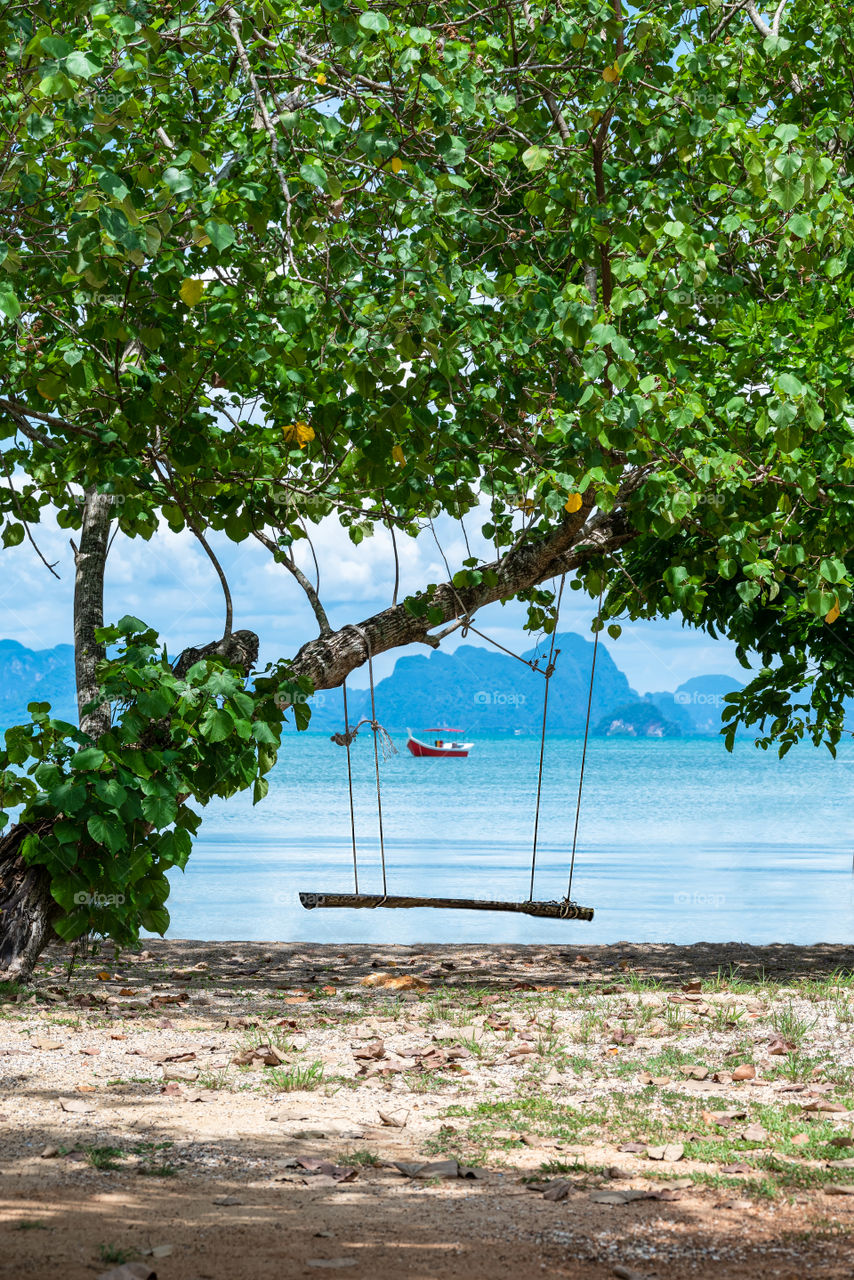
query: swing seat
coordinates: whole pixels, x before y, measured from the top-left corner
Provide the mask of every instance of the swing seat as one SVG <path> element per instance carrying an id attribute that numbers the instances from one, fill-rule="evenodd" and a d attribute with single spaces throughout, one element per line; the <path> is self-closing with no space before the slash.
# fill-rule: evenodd
<path id="1" fill-rule="evenodd" d="M 299 892 L 300 903 L 305 909 L 326 908 L 433 908 L 453 910 L 472 910 L 521 913 L 531 916 L 567 920 L 592 921 L 595 911 L 567 899 L 548 901 L 503 901 L 457 898 L 426 897 L 357 893 L 321 893 Z"/>

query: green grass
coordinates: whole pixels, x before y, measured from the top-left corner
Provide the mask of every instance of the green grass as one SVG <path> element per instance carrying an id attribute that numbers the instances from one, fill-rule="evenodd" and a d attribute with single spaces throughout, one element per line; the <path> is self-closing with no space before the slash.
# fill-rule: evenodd
<path id="1" fill-rule="evenodd" d="M 123 1149 L 113 1146 L 90 1146 L 83 1148 L 89 1163 L 92 1167 L 101 1171 L 109 1171 L 118 1168 L 117 1160 L 121 1159 L 124 1154 Z"/>
<path id="2" fill-rule="evenodd" d="M 41 1230 L 48 1230 L 48 1224 L 43 1220 L 39 1219 L 22 1219 L 14 1224 L 14 1229 L 22 1231 Z"/>
<path id="3" fill-rule="evenodd" d="M 793 1042 L 797 1045 L 809 1032 L 816 1024 L 818 1018 L 807 1019 L 797 1013 L 793 1004 L 789 1003 L 788 1005 L 774 1010 L 769 1020 L 774 1030 L 785 1039 Z"/>
<path id="4" fill-rule="evenodd" d="M 126 1250 L 114 1245 L 100 1244 L 98 1248 L 100 1262 L 117 1265 L 123 1265 L 139 1256 L 135 1250 Z"/>
<path id="5" fill-rule="evenodd" d="M 271 1083 L 278 1092 L 290 1092 L 304 1090 L 314 1090 L 320 1087 L 324 1081 L 324 1071 L 322 1062 L 317 1060 L 306 1066 L 294 1066 L 286 1069 L 282 1067 L 269 1069 L 264 1075 L 264 1081 Z"/>
<path id="6" fill-rule="evenodd" d="M 152 1164 L 141 1166 L 138 1171 L 140 1175 L 144 1176 L 160 1178 L 167 1178 L 177 1176 L 178 1171 L 176 1167 L 168 1163 Z"/>
<path id="7" fill-rule="evenodd" d="M 351 1165 L 367 1167 L 379 1167 L 382 1163 L 381 1158 L 375 1153 L 365 1149 L 339 1155 L 337 1158 L 339 1163 L 346 1165 Z"/>

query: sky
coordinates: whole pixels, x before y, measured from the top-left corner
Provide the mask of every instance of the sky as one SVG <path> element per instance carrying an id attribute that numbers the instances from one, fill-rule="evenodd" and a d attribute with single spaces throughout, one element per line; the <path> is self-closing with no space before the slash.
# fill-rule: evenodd
<path id="1" fill-rule="evenodd" d="M 221 636 L 224 610 L 221 588 L 209 561 L 190 533 L 175 535 L 164 527 L 148 542 L 116 535 L 108 562 L 105 590 L 105 621 L 131 613 L 157 629 L 172 655 L 188 644 L 204 644 Z M 37 650 L 72 642 L 73 561 L 68 532 L 47 521 L 34 531 L 41 551 L 61 575 L 58 581 L 45 568 L 28 542 L 3 551 L 0 584 L 0 635 Z M 216 535 L 212 541 L 228 575 L 234 602 L 234 628 L 249 628 L 260 634 L 262 662 L 289 656 L 317 633 L 316 621 L 298 584 L 253 540 L 239 547 Z M 623 634 L 615 641 L 603 634 L 602 641 L 637 693 L 672 690 L 693 676 L 719 673 L 745 680 L 731 644 L 682 627 L 678 619 L 623 624 Z M 359 621 L 391 604 L 394 585 L 394 564 L 389 535 L 381 531 L 354 548 L 345 532 L 330 518 L 312 531 L 321 574 L 321 596 L 333 627 Z M 400 598 L 419 587 L 446 580 L 449 572 L 429 530 L 414 540 L 398 538 L 401 567 Z M 478 614 L 476 626 L 516 653 L 534 647 L 534 638 L 523 631 L 524 605 L 489 605 Z M 585 594 L 565 590 L 559 629 L 589 635 L 596 606 Z M 468 554 L 459 524 L 445 517 L 436 522 L 436 534 L 453 573 Z M 492 549 L 478 537 L 477 522 L 469 518 L 467 530 L 472 552 L 492 559 Z M 378 679 L 390 672 L 404 649 L 378 657 L 374 667 Z M 449 652 L 461 644 L 485 645 L 477 635 L 455 633 L 442 643 Z M 311 578 L 315 569 L 304 543 L 297 558 Z M 350 678 L 355 687 L 367 685 L 367 671 L 364 667 Z"/>

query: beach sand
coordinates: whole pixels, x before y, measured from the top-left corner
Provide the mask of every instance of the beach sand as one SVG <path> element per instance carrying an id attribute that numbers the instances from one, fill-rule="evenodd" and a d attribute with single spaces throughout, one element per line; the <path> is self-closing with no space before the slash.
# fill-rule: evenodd
<path id="1" fill-rule="evenodd" d="M 849 1277 L 854 1261 L 854 946 L 510 946 L 358 946 L 157 940 L 141 953 L 116 955 L 111 946 L 70 966 L 65 949 L 48 950 L 31 986 L 0 998 L 0 1272 L 72 1280 L 105 1274 L 129 1261 L 168 1280 L 242 1280 L 339 1272 L 357 1277 L 650 1277 Z"/>

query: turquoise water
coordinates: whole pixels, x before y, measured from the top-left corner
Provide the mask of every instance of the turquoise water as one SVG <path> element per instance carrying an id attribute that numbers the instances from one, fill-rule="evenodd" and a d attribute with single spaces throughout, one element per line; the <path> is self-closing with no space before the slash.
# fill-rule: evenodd
<path id="1" fill-rule="evenodd" d="M 854 933 L 852 789 L 854 748 L 844 748 L 835 762 L 825 749 L 797 748 L 782 761 L 743 742 L 730 756 L 719 741 L 592 741 L 589 747 L 572 897 L 597 911 L 591 924 L 472 912 L 303 910 L 296 891 L 353 891 L 345 752 L 317 733 L 289 736 L 265 802 L 254 808 L 244 796 L 210 805 L 187 871 L 172 877 L 170 936 L 209 939 L 304 940 L 327 942 L 568 942 L 655 941 L 850 942 Z M 528 896 L 538 743 L 527 739 L 480 739 L 468 760 L 414 760 L 397 735 L 399 754 L 381 764 L 389 890 L 396 893 L 519 898 Z M 535 898 L 561 898 L 565 892 L 582 743 L 573 739 L 552 739 L 547 748 Z M 352 748 L 361 890 L 381 890 L 371 740 L 362 735 Z"/>

